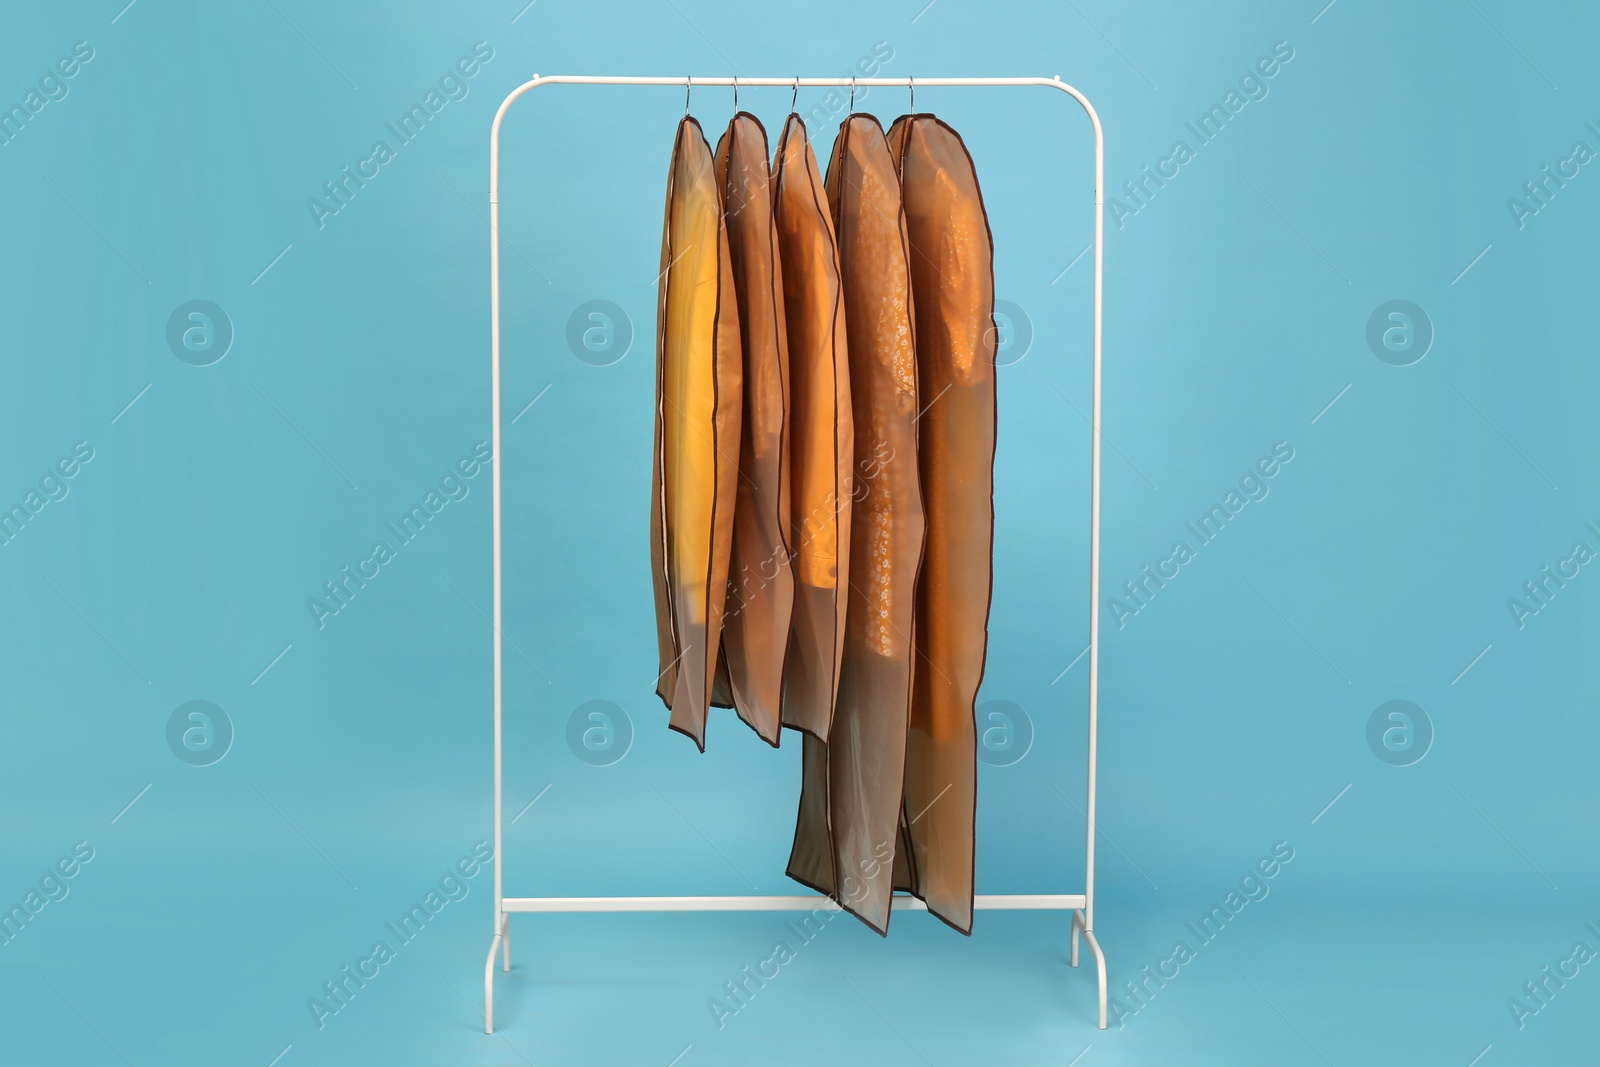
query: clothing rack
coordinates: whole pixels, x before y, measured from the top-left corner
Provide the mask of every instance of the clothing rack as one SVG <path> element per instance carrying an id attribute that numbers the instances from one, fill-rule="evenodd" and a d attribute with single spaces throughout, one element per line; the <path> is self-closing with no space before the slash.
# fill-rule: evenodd
<path id="1" fill-rule="evenodd" d="M 520 913 L 751 911 L 809 911 L 825 904 L 828 898 L 817 894 L 762 896 L 507 897 L 503 892 L 503 582 L 502 557 L 501 317 L 499 213 L 499 168 L 501 124 L 510 108 L 525 93 L 545 85 L 607 85 L 693 87 L 833 87 L 853 90 L 858 86 L 915 89 L 919 87 L 1049 87 L 1071 96 L 1086 112 L 1095 135 L 1093 333 L 1090 525 L 1090 597 L 1085 890 L 1076 894 L 977 894 L 973 906 L 978 910 L 1063 910 L 1071 912 L 1070 966 L 1078 967 L 1080 934 L 1093 952 L 1097 963 L 1099 1028 L 1107 1026 L 1107 983 L 1105 959 L 1094 933 L 1098 669 L 1100 517 L 1104 139 L 1100 119 L 1086 95 L 1057 77 L 971 78 L 816 78 L 535 76 L 505 97 L 493 120 L 490 141 L 489 181 L 491 304 L 491 368 L 493 539 L 493 689 L 494 931 L 485 969 L 485 1033 L 493 1033 L 494 962 L 500 952 L 504 970 L 510 971 L 510 915 Z M 927 910 L 921 901 L 899 894 L 892 901 L 893 910 Z"/>

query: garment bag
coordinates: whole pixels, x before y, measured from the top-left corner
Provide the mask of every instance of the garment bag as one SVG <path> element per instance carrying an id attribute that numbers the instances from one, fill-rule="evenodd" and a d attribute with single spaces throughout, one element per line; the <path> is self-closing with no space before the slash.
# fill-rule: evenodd
<path id="1" fill-rule="evenodd" d="M 661 672 L 656 691 L 671 710 L 669 726 L 692 737 L 702 750 L 708 706 L 720 649 L 736 491 L 742 399 L 739 326 L 721 198 L 710 148 L 697 121 L 686 116 L 679 125 L 669 172 L 661 258 L 657 332 L 657 398 L 651 542 Z"/>
<path id="2" fill-rule="evenodd" d="M 910 710 L 916 577 L 925 533 L 917 461 L 918 390 L 908 242 L 895 164 L 876 118 L 854 114 L 842 124 L 827 173 L 826 190 L 837 235 L 845 306 L 854 444 L 848 604 L 837 707 L 827 743 L 805 737 L 803 790 L 825 796 L 829 819 L 800 826 L 789 873 L 827 892 L 878 932 L 885 934 L 890 914 L 893 862 L 902 803 L 907 727 Z M 806 795 L 801 807 L 817 807 L 818 798 Z"/>
<path id="3" fill-rule="evenodd" d="M 925 900 L 931 912 L 962 933 L 970 933 L 972 919 L 976 772 L 975 698 L 984 670 L 992 580 L 993 485 L 996 415 L 992 239 L 973 163 L 959 135 L 936 117 L 924 114 L 901 117 L 890 129 L 889 142 L 899 170 L 910 247 L 918 380 L 923 411 L 918 423 L 919 464 L 927 527 L 925 552 L 917 588 L 913 698 L 905 777 L 904 860 L 896 874 L 896 884 Z"/>
<path id="4" fill-rule="evenodd" d="M 801 116 L 791 113 L 780 138 L 773 165 L 773 201 L 781 268 L 790 375 L 790 473 L 791 503 L 789 541 L 794 570 L 795 594 L 784 679 L 782 723 L 825 740 L 837 697 L 845 616 L 851 514 L 849 488 L 853 443 L 844 315 L 835 236 L 819 171 Z"/>
<path id="5" fill-rule="evenodd" d="M 790 518 L 787 417 L 789 403 L 787 342 L 783 288 L 769 174 L 766 133 L 757 117 L 742 111 L 733 117 L 714 155 L 717 181 L 721 191 L 742 348 L 743 412 L 727 597 L 722 634 L 728 696 L 741 718 L 772 746 L 779 742 L 783 671 L 795 594 L 788 544 Z"/>

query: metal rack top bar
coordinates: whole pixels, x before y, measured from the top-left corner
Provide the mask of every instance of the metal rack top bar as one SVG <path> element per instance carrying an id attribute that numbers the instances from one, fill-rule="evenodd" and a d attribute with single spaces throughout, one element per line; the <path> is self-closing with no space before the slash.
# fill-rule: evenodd
<path id="1" fill-rule="evenodd" d="M 794 87 L 847 87 L 851 85 L 874 87 L 949 86 L 1018 86 L 1061 83 L 1061 78 L 1029 77 L 938 77 L 934 78 L 898 77 L 893 78 L 871 77 L 853 78 L 705 76 L 622 76 L 588 75 L 535 75 L 528 83 L 597 84 L 690 86 Z"/>
<path id="2" fill-rule="evenodd" d="M 536 86 L 553 84 L 584 85 L 707 87 L 779 87 L 802 88 L 835 87 L 1014 87 L 1043 86 L 1057 89 L 1070 95 L 1082 106 L 1092 125 L 1096 141 L 1096 175 L 1095 204 L 1098 211 L 1103 205 L 1103 130 L 1098 114 L 1085 94 L 1059 77 L 942 77 L 920 78 L 913 76 L 890 78 L 812 77 L 670 76 L 536 75 L 512 90 L 499 106 L 491 127 L 490 164 L 490 206 L 498 206 L 499 130 L 506 114 L 517 99 Z"/>

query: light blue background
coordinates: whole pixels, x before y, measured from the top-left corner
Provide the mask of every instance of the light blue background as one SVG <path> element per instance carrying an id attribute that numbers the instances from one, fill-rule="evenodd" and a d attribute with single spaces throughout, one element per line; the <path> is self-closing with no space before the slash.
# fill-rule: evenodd
<path id="1" fill-rule="evenodd" d="M 1587 166 L 1519 229 L 1506 202 L 1600 123 L 1592 52 L 1600 19 L 1583 5 L 1297 3 L 815 3 L 773 12 L 703 0 L 315 4 L 302 0 L 96 0 L 9 8 L 0 24 L 0 102 L 9 108 L 78 40 L 95 55 L 0 153 L 0 504 L 17 502 L 80 440 L 95 456 L 0 554 L 0 903 L 10 905 L 79 840 L 96 855 L 0 954 L 0 1061 L 25 1064 L 676 1063 L 1068 1064 L 1549 1064 L 1594 1054 L 1600 975 L 1587 966 L 1519 1029 L 1506 1003 L 1598 926 L 1595 588 L 1587 567 L 1520 630 L 1505 602 L 1600 523 L 1593 315 L 1600 178 Z M 782 915 L 517 918 L 515 971 L 499 980 L 499 1037 L 479 1030 L 492 889 L 485 872 L 320 1030 L 306 1003 L 490 832 L 489 474 L 482 473 L 320 630 L 306 604 L 488 435 L 487 128 L 500 98 L 533 73 L 842 75 L 883 41 L 890 75 L 1062 75 L 1093 97 L 1106 123 L 1111 193 L 1154 163 L 1279 40 L 1294 59 L 1107 242 L 1103 576 L 1109 593 L 1154 563 L 1279 440 L 1295 459 L 1123 629 L 1104 614 L 1099 927 L 1125 1025 L 1095 1031 L 1092 971 L 1067 969 L 1063 917 L 982 913 L 970 942 L 918 915 L 897 916 L 887 944 L 847 920 L 833 925 L 719 1031 L 705 1003 L 785 934 Z M 703 757 L 667 728 L 655 697 L 646 529 L 654 307 L 663 178 L 681 90 L 539 89 L 507 120 L 504 156 L 508 818 L 508 894 L 785 892 L 799 746 L 771 752 L 722 714 Z M 1087 634 L 1088 298 L 1092 217 L 1089 126 L 1068 99 L 1042 91 L 922 89 L 916 101 L 962 130 L 979 167 L 995 236 L 999 295 L 1024 309 L 1036 336 L 1026 358 L 1001 370 L 996 592 L 984 696 L 1024 707 L 1037 737 L 1020 763 L 981 770 L 979 889 L 1074 892 L 1082 885 L 1082 735 Z M 494 58 L 322 229 L 306 204 L 480 40 Z M 1159 961 L 1276 841 L 1295 851 L 1269 888 L 1142 1007 L 1120 985 Z M 192 298 L 222 305 L 237 333 L 225 359 L 195 368 L 167 348 L 167 317 Z M 567 716 L 594 698 L 623 706 L 636 736 L 622 761 L 594 768 L 567 749 Z M 195 698 L 223 706 L 237 734 L 220 763 L 186 766 L 165 741 L 172 710 Z M 1437 333 L 1425 359 L 1396 368 L 1368 349 L 1367 317 L 1392 298 L 1422 306 Z M 1418 703 L 1437 735 L 1420 763 L 1391 767 L 1367 747 L 1368 716 L 1391 698 Z M 564 342 L 571 310 L 598 298 L 632 317 L 632 350 L 607 368 L 580 362 Z M 691 106 L 713 136 L 731 115 L 731 92 L 702 89 Z M 745 89 L 739 100 L 777 131 L 789 91 Z M 873 90 L 856 101 L 888 122 L 907 106 L 902 90 Z M 839 114 L 812 127 L 824 158 Z"/>

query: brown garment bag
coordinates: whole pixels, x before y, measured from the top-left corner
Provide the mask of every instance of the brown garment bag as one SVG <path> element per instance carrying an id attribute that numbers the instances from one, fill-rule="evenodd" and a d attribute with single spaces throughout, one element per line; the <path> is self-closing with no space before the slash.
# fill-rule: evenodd
<path id="1" fill-rule="evenodd" d="M 671 710 L 669 726 L 692 737 L 703 751 L 706 717 L 720 650 L 737 479 L 742 398 L 739 328 L 721 198 L 709 146 L 696 120 L 685 116 L 678 128 L 668 180 L 659 287 L 657 338 L 657 400 L 652 497 L 651 541 L 661 673 L 656 691 Z"/>
<path id="2" fill-rule="evenodd" d="M 722 634 L 728 696 L 742 719 L 773 747 L 779 743 L 783 671 L 794 599 L 794 584 L 789 555 L 789 447 L 786 423 L 789 400 L 786 322 L 777 233 L 774 219 L 765 130 L 755 116 L 742 111 L 733 118 L 716 148 L 715 169 L 722 198 L 743 354 L 743 418 L 727 597 Z"/>
<path id="3" fill-rule="evenodd" d="M 788 545 L 793 558 L 795 595 L 784 680 L 782 723 L 821 739 L 827 738 L 838 690 L 845 618 L 851 514 L 849 488 L 853 443 L 844 315 L 835 237 L 817 164 L 799 114 L 791 114 L 781 134 L 773 165 L 773 207 L 779 245 L 790 374 L 790 525 Z"/>
<path id="4" fill-rule="evenodd" d="M 911 688 L 916 579 L 925 532 L 917 462 L 918 387 L 911 300 L 910 254 L 895 163 L 877 119 L 865 114 L 851 116 L 841 125 L 825 183 L 838 240 L 847 327 L 854 452 L 848 604 L 838 701 L 828 741 L 804 738 L 802 812 L 788 873 L 828 893 L 879 933 L 886 933 L 890 913 L 894 851 L 901 812 Z"/>
<path id="5" fill-rule="evenodd" d="M 888 138 L 899 171 L 910 246 L 918 380 L 923 411 L 917 427 L 921 482 L 927 525 L 925 552 L 917 590 L 915 675 L 905 777 L 903 863 L 897 863 L 896 884 L 925 900 L 931 912 L 962 933 L 970 933 L 972 920 L 976 774 L 975 697 L 983 675 L 992 582 L 993 482 L 996 419 L 993 242 L 972 161 L 958 133 L 930 114 L 902 116 L 892 125 Z"/>

